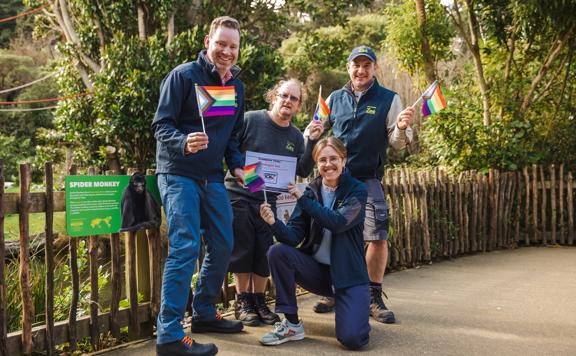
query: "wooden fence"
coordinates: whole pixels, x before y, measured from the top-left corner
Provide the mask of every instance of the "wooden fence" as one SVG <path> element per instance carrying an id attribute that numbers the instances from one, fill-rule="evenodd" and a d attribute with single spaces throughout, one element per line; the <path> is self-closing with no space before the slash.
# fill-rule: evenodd
<path id="1" fill-rule="evenodd" d="M 78 340 L 88 337 L 94 351 L 100 348 L 101 334 L 109 332 L 114 337 L 120 336 L 120 329 L 127 326 L 130 339 L 150 337 L 159 310 L 162 260 L 160 230 L 149 230 L 144 233 L 112 234 L 108 236 L 91 236 L 87 238 L 90 288 L 90 316 L 77 318 L 80 282 L 78 270 L 78 238 L 68 238 L 69 261 L 73 288 L 68 320 L 54 323 L 54 251 L 53 212 L 65 211 L 65 192 L 53 192 L 53 173 L 50 163 L 45 166 L 45 192 L 30 193 L 30 165 L 20 165 L 20 193 L 4 193 L 3 167 L 0 160 L 0 280 L 0 355 L 30 354 L 33 350 L 53 355 L 57 344 L 69 343 L 69 350 L 75 350 Z M 513 247 L 519 245 L 574 244 L 574 185 L 572 172 L 564 172 L 564 168 L 534 166 L 515 173 L 491 171 L 487 175 L 473 172 L 452 176 L 441 170 L 415 172 L 406 168 L 387 170 L 384 183 L 390 207 L 391 257 L 389 261 L 392 268 L 408 266 L 457 255 Z M 19 214 L 20 270 L 19 281 L 22 303 L 22 326 L 20 331 L 7 334 L 6 302 L 4 214 Z M 29 278 L 30 238 L 28 228 L 28 218 L 30 213 L 45 213 L 46 219 L 44 258 L 47 272 L 45 285 L 46 301 L 46 325 L 32 327 L 33 313 Z M 103 312 L 99 306 L 97 244 L 109 244 L 111 259 L 111 299 L 109 312 Z M 121 241 L 125 243 L 126 294 L 131 306 L 125 310 L 119 308 L 122 291 Z M 234 296 L 234 289 L 225 282 L 220 299 L 226 308 Z M 138 303 L 138 292 L 145 297 Z M 77 174 L 73 167 L 69 173 Z M 95 174 L 95 170 L 89 170 L 88 174 Z"/>

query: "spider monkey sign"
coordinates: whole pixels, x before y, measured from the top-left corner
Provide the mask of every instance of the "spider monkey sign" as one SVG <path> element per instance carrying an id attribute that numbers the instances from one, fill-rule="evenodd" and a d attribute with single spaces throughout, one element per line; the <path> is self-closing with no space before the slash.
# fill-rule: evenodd
<path id="1" fill-rule="evenodd" d="M 155 176 L 147 176 L 137 173 L 131 177 L 127 176 L 67 176 L 65 180 L 66 212 L 66 223 L 67 233 L 71 236 L 84 236 L 114 233 L 122 231 L 132 231 L 159 226 L 160 220 L 160 201 Z"/>

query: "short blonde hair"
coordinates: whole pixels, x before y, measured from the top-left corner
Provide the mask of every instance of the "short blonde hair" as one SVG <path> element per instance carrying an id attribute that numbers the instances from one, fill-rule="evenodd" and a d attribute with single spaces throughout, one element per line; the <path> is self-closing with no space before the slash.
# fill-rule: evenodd
<path id="1" fill-rule="evenodd" d="M 285 84 L 289 83 L 293 83 L 297 85 L 299 89 L 300 93 L 299 103 L 301 104 L 305 101 L 307 97 L 304 85 L 302 82 L 297 79 L 293 78 L 288 79 L 280 80 L 276 85 L 266 92 L 265 99 L 268 104 L 269 102 L 269 109 L 271 110 L 272 107 L 278 93 L 279 88 Z"/>
<path id="2" fill-rule="evenodd" d="M 319 154 L 325 147 L 329 147 L 333 148 L 342 159 L 347 159 L 347 150 L 345 146 L 342 141 L 337 138 L 332 136 L 332 137 L 325 138 L 319 141 L 315 146 L 312 153 L 312 156 L 315 162 L 317 162 Z"/>
<path id="3" fill-rule="evenodd" d="M 237 30 L 240 34 L 240 26 L 239 22 L 235 19 L 231 17 L 227 16 L 220 16 L 222 17 L 215 18 L 212 22 L 210 27 L 209 36 L 211 38 L 217 30 L 219 28 L 223 27 L 232 29 Z"/>

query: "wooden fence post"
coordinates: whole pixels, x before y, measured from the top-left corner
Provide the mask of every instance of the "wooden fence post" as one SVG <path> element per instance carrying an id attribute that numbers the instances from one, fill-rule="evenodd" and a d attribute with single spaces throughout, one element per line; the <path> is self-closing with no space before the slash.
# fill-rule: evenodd
<path id="1" fill-rule="evenodd" d="M 560 228 L 560 235 L 559 239 L 561 244 L 565 244 L 566 240 L 565 240 L 564 217 L 564 164 L 561 164 L 559 170 L 559 199 L 558 197 L 559 205 L 559 219 L 558 217 Z"/>
<path id="2" fill-rule="evenodd" d="M 4 200 L 4 162 L 0 158 L 0 355 L 8 355 L 7 348 L 7 318 L 6 299 L 7 287 L 4 273 L 5 261 L 4 212 L 3 202 Z"/>
<path id="3" fill-rule="evenodd" d="M 569 232 L 568 240 L 568 244 L 571 245 L 574 243 L 574 237 L 575 233 L 574 228 L 574 217 L 573 194 L 573 176 L 571 171 L 568 172 L 567 189 L 567 194 L 568 216 L 568 234 Z"/>
<path id="4" fill-rule="evenodd" d="M 51 163 L 47 162 L 45 165 L 45 181 L 46 201 L 45 224 L 45 266 L 46 270 L 45 285 L 45 301 L 46 319 L 45 323 L 46 327 L 46 350 L 48 355 L 53 355 L 55 346 L 54 343 L 54 267 L 55 269 L 54 258 L 53 243 L 54 239 L 53 228 L 54 203 L 53 186 L 53 172 Z"/>
<path id="5" fill-rule="evenodd" d="M 532 192 L 533 190 L 532 199 L 533 203 L 532 208 L 533 215 L 532 216 L 533 220 L 534 240 L 535 244 L 539 240 L 540 236 L 538 225 L 538 182 L 537 165 L 533 163 L 532 168 L 532 178 L 533 176 L 532 185 Z"/>
<path id="6" fill-rule="evenodd" d="M 120 258 L 121 256 L 120 233 L 112 233 L 110 236 L 111 260 L 111 291 L 110 314 L 109 322 L 111 335 L 116 339 L 120 339 L 120 328 L 118 322 L 119 303 L 121 298 L 121 265 Z M 120 174 L 116 171 L 107 171 L 106 175 L 110 176 L 111 175 Z"/>
<path id="7" fill-rule="evenodd" d="M 523 174 L 525 181 L 525 208 L 524 212 L 525 218 L 525 232 L 524 237 L 525 245 L 528 246 L 530 245 L 530 237 L 531 233 L 530 222 L 530 190 L 531 192 L 530 185 L 530 178 L 528 172 L 528 167 L 523 167 Z"/>
<path id="8" fill-rule="evenodd" d="M 556 208 L 557 204 L 556 197 L 556 178 L 555 165 L 553 164 L 549 166 L 550 172 L 550 191 L 551 213 L 551 220 L 550 224 L 551 228 L 551 243 L 556 245 L 557 241 L 556 231 L 557 227 Z"/>
<path id="9" fill-rule="evenodd" d="M 541 216 L 541 237 L 542 241 L 541 241 L 543 245 L 547 245 L 547 216 L 546 211 L 547 203 L 546 180 L 545 178 L 543 166 L 539 165 L 539 169 L 541 180 L 542 193 Z"/>
<path id="10" fill-rule="evenodd" d="M 75 351 L 77 346 L 77 326 L 76 326 L 78 302 L 79 296 L 79 277 L 77 255 L 78 238 L 76 237 L 69 236 L 69 261 L 72 277 L 72 297 L 69 312 L 69 318 L 68 322 L 69 332 L 69 351 Z M 77 169 L 75 165 L 71 165 L 69 171 L 69 175 L 76 175 Z"/>
<path id="11" fill-rule="evenodd" d="M 33 349 L 32 330 L 32 325 L 34 317 L 33 313 L 32 296 L 30 286 L 30 272 L 29 249 L 29 220 L 30 198 L 29 199 L 31 174 L 29 164 L 20 164 L 20 201 L 19 222 L 20 238 L 19 236 L 20 248 L 19 254 L 20 258 L 20 267 L 19 276 L 22 306 L 22 352 L 27 355 L 31 354 Z"/>
<path id="12" fill-rule="evenodd" d="M 95 351 L 99 349 L 99 328 L 98 313 L 99 301 L 98 278 L 98 235 L 90 235 L 88 243 L 89 271 L 90 279 L 90 303 L 89 307 L 90 311 L 90 340 L 92 348 Z M 92 166 L 88 171 L 89 176 L 93 176 L 97 173 Z"/>

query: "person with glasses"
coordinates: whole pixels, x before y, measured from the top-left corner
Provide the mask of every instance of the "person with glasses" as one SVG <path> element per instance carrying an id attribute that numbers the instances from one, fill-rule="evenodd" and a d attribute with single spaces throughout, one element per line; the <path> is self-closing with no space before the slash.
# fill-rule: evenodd
<path id="1" fill-rule="evenodd" d="M 299 319 L 295 284 L 313 293 L 335 299 L 335 326 L 337 339 L 345 347 L 352 350 L 360 349 L 369 342 L 369 308 L 370 298 L 368 273 L 364 255 L 363 228 L 367 192 L 364 184 L 351 176 L 345 168 L 347 160 L 347 150 L 341 141 L 334 137 L 319 141 L 313 151 L 313 156 L 318 166 L 319 175 L 302 193 L 295 184 L 289 187 L 289 191 L 297 200 L 297 205 L 287 224 L 277 220 L 270 204 L 261 204 L 260 214 L 280 243 L 271 247 L 268 252 L 268 259 L 272 276 L 276 287 L 276 312 L 284 314 L 285 318 L 259 340 L 264 345 L 277 345 L 290 341 L 301 340 L 305 337 L 303 322 Z"/>
<path id="2" fill-rule="evenodd" d="M 259 207 L 265 200 L 263 191 L 252 193 L 240 183 L 229 173 L 225 182 L 234 213 L 234 247 L 228 270 L 234 273 L 236 289 L 235 318 L 248 326 L 256 326 L 262 323 L 272 325 L 280 318 L 267 307 L 265 299 L 265 292 L 270 272 L 266 256 L 266 252 L 273 242 L 273 236 L 259 215 Z M 297 158 L 297 176 L 306 177 L 311 173 L 314 164 L 311 155 L 312 149 L 324 130 L 322 122 L 317 121 L 310 123 L 310 136 L 305 141 L 300 130 L 293 125 L 291 121 L 300 110 L 304 97 L 304 89 L 302 83 L 295 79 L 282 80 L 267 93 L 266 100 L 270 105 L 269 109 L 246 112 L 244 125 L 239 135 L 241 153 L 249 151 Z M 277 193 L 267 192 L 267 200 L 275 210 Z"/>
<path id="3" fill-rule="evenodd" d="M 380 85 L 375 76 L 378 67 L 376 54 L 370 47 L 360 46 L 353 49 L 345 66 L 351 80 L 344 87 L 331 93 L 327 100 L 331 112 L 325 128 L 331 128 L 333 135 L 343 141 L 349 152 L 347 166 L 352 176 L 364 182 L 368 192 L 364 230 L 364 239 L 367 245 L 366 256 L 370 281 L 371 296 L 370 313 L 376 321 L 384 323 L 395 323 L 396 319 L 394 313 L 385 306 L 382 297 L 382 285 L 388 257 L 388 233 L 389 217 L 388 208 L 381 183 L 387 158 L 387 150 L 389 146 L 397 150 L 403 150 L 411 140 L 412 136 L 410 125 L 413 120 L 414 108 L 410 107 L 403 109 L 402 102 L 398 94 Z M 334 298 L 323 298 L 314 305 L 313 310 L 318 313 L 331 312 L 334 307 Z"/>

